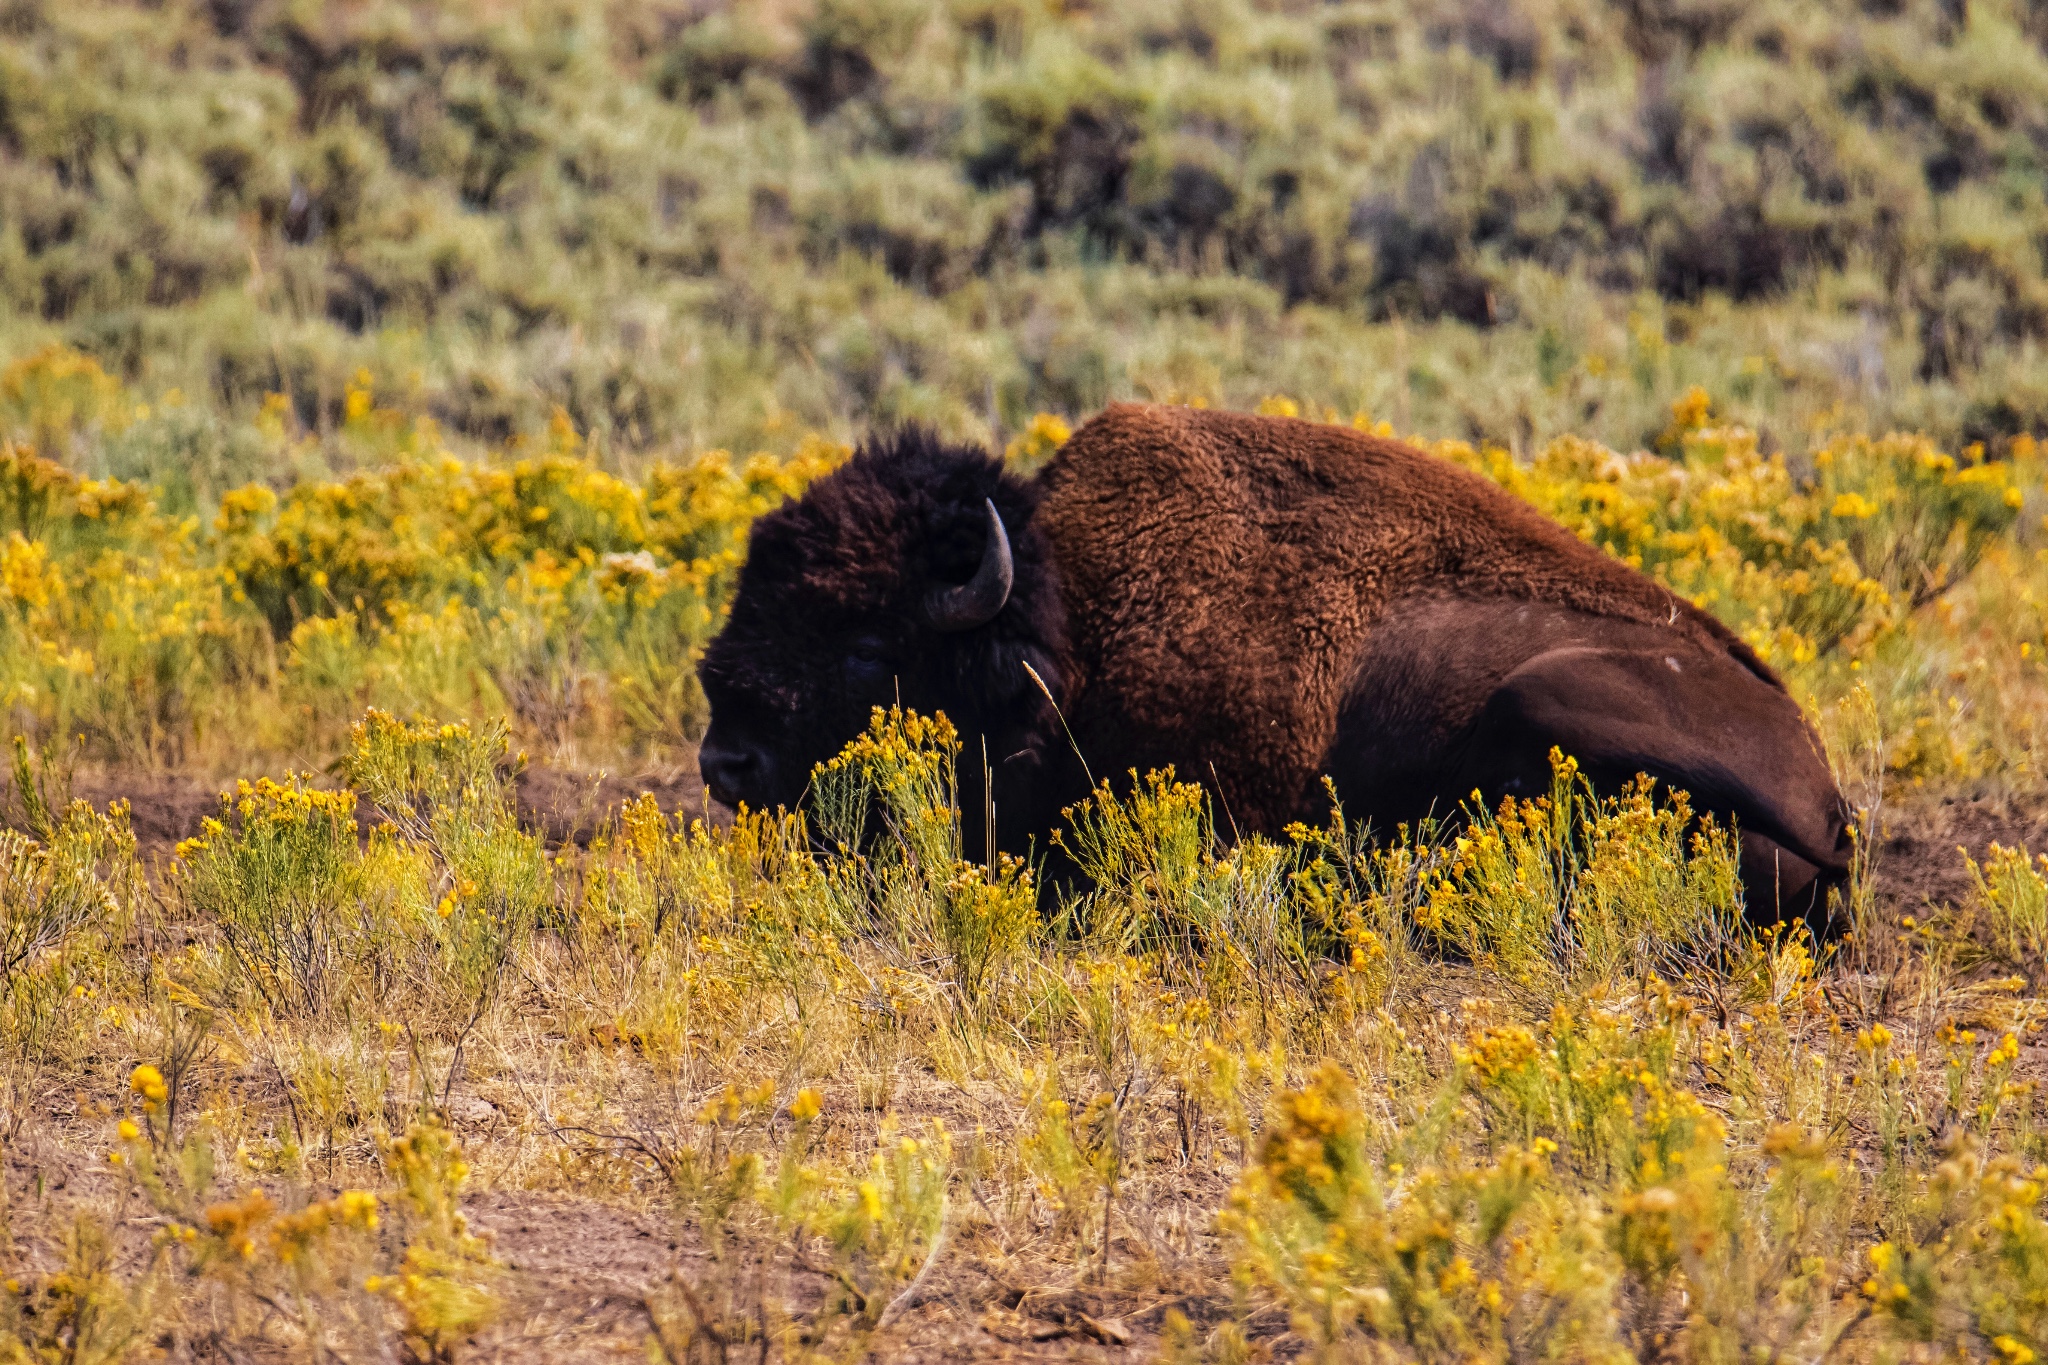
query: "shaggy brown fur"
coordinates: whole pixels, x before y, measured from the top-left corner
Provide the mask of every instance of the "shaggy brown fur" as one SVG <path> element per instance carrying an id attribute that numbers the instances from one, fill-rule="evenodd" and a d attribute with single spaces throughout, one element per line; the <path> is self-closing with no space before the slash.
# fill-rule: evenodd
<path id="1" fill-rule="evenodd" d="M 1724 625 L 1587 543 L 1482 477 L 1406 444 L 1333 425 L 1206 410 L 1118 404 L 1081 427 L 1044 474 L 1038 517 L 1060 569 L 1076 672 L 1070 723 L 1108 739 L 1141 768 L 1173 762 L 1215 782 L 1246 829 L 1271 831 L 1298 817 L 1332 750 L 1340 709 L 1372 633 L 1394 603 L 1425 590 L 1439 597 L 1554 604 L 1589 616 L 1644 625 L 1691 648 L 1730 656 L 1775 688 L 1778 680 Z M 1449 707 L 1475 716 L 1499 670 L 1477 668 L 1452 684 L 1468 696 Z M 1518 652 L 1511 637 L 1473 641 L 1482 650 Z"/>
<path id="2" fill-rule="evenodd" d="M 1118 404 L 1081 427 L 1032 488 L 1019 484 L 985 454 L 913 437 L 869 448 L 797 503 L 760 521 L 729 627 L 708 651 L 702 675 L 714 709 L 703 769 L 723 799 L 794 801 L 806 772 L 853 735 L 868 703 L 890 698 L 952 714 L 970 740 L 962 793 L 983 792 L 978 747 L 986 737 L 1000 844 L 1014 848 L 1047 830 L 1087 784 L 1021 667 L 1027 661 L 1055 696 L 1078 749 L 1098 777 L 1168 767 L 1213 787 L 1236 831 L 1269 833 L 1325 815 L 1321 777 L 1331 775 L 1349 812 L 1382 828 L 1481 797 L 1547 790 L 1549 748 L 1561 746 L 1606 790 L 1642 771 L 1694 793 L 1698 807 L 1741 823 L 1752 908 L 1800 912 L 1847 868 L 1845 812 L 1812 729 L 1772 672 L 1724 626 L 1478 476 L 1408 445 L 1335 426 L 1210 411 Z M 914 605 L 931 588 L 965 580 L 989 539 L 983 497 L 993 498 L 1017 555 L 1016 589 L 987 625 L 948 635 L 918 625 Z"/>

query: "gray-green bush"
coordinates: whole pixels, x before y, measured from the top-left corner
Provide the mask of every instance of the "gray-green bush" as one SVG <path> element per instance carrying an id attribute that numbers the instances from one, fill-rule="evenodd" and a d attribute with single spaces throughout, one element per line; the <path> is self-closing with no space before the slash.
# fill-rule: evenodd
<path id="1" fill-rule="evenodd" d="M 2048 317 L 2040 223 L 2048 139 L 2048 12 L 2035 0 L 1640 5 L 1578 0 L 1283 3 L 1279 0 L 1150 0 L 1067 7 L 1038 0 L 878 0 L 617 6 L 550 0 L 496 6 L 21 0 L 6 10 L 0 89 L 0 358 L 66 340 L 133 385 L 245 420 L 278 392 L 293 423 L 323 437 L 342 423 L 354 375 L 481 443 L 536 430 L 556 404 L 612 452 L 718 444 L 782 449 L 803 429 L 925 417 L 958 432 L 1004 437 L 1042 409 L 1080 416 L 1119 396 L 1190 397 L 1246 405 L 1276 390 L 1427 432 L 1529 444 L 1571 430 L 1625 449 L 1654 436 L 1676 391 L 1703 382 L 1726 413 L 1799 450 L 1817 428 L 1915 426 L 1952 442 L 2048 431 L 2048 390 L 2036 354 Z M 173 406 L 69 452 L 81 465 L 208 490 L 246 480 L 260 448 Z M 0 391 L 0 426 L 22 435 L 32 407 Z"/>

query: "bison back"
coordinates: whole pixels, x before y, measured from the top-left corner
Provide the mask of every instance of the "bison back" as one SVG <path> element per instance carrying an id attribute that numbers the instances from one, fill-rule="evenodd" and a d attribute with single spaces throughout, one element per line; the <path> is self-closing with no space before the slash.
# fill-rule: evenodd
<path id="1" fill-rule="evenodd" d="M 1059 568 L 1076 679 L 1068 722 L 1097 773 L 1174 766 L 1183 776 L 1212 784 L 1237 829 L 1270 833 L 1304 815 L 1335 736 L 1338 714 L 1370 637 L 1391 603 L 1424 592 L 1556 604 L 1583 614 L 1650 625 L 1699 647 L 1736 652 L 1770 686 L 1778 683 L 1716 623 L 1649 579 L 1595 549 L 1482 477 L 1412 446 L 1333 425 L 1185 408 L 1117 404 L 1079 429 L 1045 473 L 1038 517 Z"/>

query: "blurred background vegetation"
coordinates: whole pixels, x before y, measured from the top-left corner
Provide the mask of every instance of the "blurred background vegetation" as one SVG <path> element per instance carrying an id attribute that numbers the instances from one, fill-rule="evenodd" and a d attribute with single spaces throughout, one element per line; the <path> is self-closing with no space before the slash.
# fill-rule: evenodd
<path id="1" fill-rule="evenodd" d="M 180 478 L 200 497 L 252 478 L 289 478 L 260 422 L 291 425 L 300 462 L 345 466 L 350 384 L 478 449 L 542 432 L 558 406 L 603 462 L 716 446 L 789 453 L 806 430 L 837 435 L 908 417 L 1004 443 L 1041 410 L 1078 418 L 1121 396 L 1249 405 L 1276 391 L 1428 435 L 1497 442 L 1521 455 L 1568 431 L 1626 450 L 1652 441 L 1689 385 L 1795 459 L 1834 431 L 1917 428 L 1952 448 L 2048 431 L 2048 268 L 2048 5 L 2039 0 L 1344 0 L 1119 0 L 808 0 L 407 4 L 383 0 L 9 0 L 0 7 L 0 364 L 63 342 L 154 403 L 65 435 L 25 429 L 47 401 L 0 393 L 0 434 L 35 439 L 84 474 Z"/>

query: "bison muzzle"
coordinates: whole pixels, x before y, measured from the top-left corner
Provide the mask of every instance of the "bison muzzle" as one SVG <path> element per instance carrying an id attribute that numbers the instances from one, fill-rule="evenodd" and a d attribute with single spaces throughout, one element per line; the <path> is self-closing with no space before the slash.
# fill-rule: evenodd
<path id="1" fill-rule="evenodd" d="M 1336 426 L 1211 411 L 1117 404 L 1081 428 L 1040 476 L 1022 480 L 987 453 L 914 429 L 868 443 L 845 466 L 755 524 L 730 617 L 700 667 L 712 717 L 699 757 L 711 794 L 728 805 L 797 806 L 813 769 L 861 731 L 876 705 L 946 712 L 964 737 L 960 791 L 989 817 L 964 821 L 973 842 L 987 826 L 1005 851 L 1026 852 L 1099 775 L 1170 767 L 1212 789 L 1232 830 L 1268 834 L 1325 814 L 1327 775 L 1349 813 L 1380 828 L 1453 813 L 1476 792 L 1487 802 L 1547 792 L 1552 747 L 1574 756 L 1598 790 L 1611 791 L 1641 772 L 1692 795 L 1695 809 L 1738 826 L 1749 914 L 1825 926 L 1828 893 L 1845 882 L 1852 847 L 1847 812 L 1814 729 L 1773 671 L 1721 623 L 1477 475 L 1409 445 Z"/>

